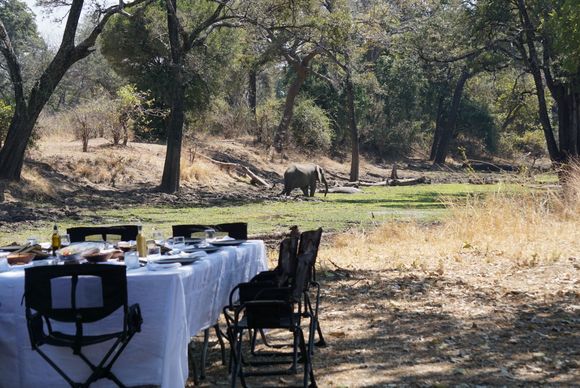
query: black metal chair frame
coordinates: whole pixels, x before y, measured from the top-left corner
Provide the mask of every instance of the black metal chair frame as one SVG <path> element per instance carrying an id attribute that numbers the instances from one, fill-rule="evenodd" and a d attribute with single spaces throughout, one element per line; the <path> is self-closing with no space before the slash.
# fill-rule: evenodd
<path id="1" fill-rule="evenodd" d="M 207 229 L 213 229 L 219 232 L 227 233 L 229 237 L 241 240 L 246 240 L 248 236 L 247 228 L 248 224 L 243 222 L 236 222 L 234 223 L 225 223 L 213 225 L 192 224 L 178 225 L 173 225 L 172 230 L 173 236 L 182 236 L 187 238 L 191 237 L 193 233 L 199 233 L 203 232 Z"/>
<path id="2" fill-rule="evenodd" d="M 119 225 L 117 226 L 101 226 L 75 227 L 66 229 L 68 234 L 69 234 L 71 242 L 84 242 L 88 236 L 100 235 L 103 241 L 107 241 L 107 237 L 111 235 L 120 236 L 120 241 L 125 241 L 136 240 L 138 232 L 138 225 Z"/>
<path id="3" fill-rule="evenodd" d="M 100 264 L 85 264 L 81 265 L 68 265 L 33 267 L 25 269 L 25 300 L 27 324 L 32 348 L 67 381 L 71 387 L 89 387 L 91 383 L 103 378 L 111 379 L 118 387 L 124 387 L 123 383 L 111 372 L 111 368 L 132 338 L 134 334 L 141 331 L 142 318 L 139 304 L 128 305 L 126 275 L 126 270 L 123 266 Z M 75 354 L 90 367 L 92 372 L 84 383 L 75 382 L 40 348 L 44 345 L 70 347 Z M 98 277 L 101 279 L 103 306 L 85 308 L 76 306 L 76 297 L 79 278 L 84 276 Z M 99 321 L 121 308 L 123 309 L 123 319 L 122 330 L 112 333 L 88 336 L 83 334 L 83 324 Z M 71 293 L 70 308 L 52 308 L 52 299 L 51 280 L 64 277 L 71 277 Z M 91 362 L 82 351 L 83 347 L 113 340 L 114 342 L 98 364 Z M 51 321 L 75 323 L 75 332 L 70 334 L 53 330 Z"/>
<path id="4" fill-rule="evenodd" d="M 323 231 L 321 227 L 317 229 L 303 232 L 300 236 L 300 243 L 298 249 L 298 256 L 307 252 L 313 252 L 314 254 L 313 262 L 311 267 L 311 271 L 308 284 L 318 284 L 316 281 L 316 271 L 315 266 L 319 248 Z M 318 316 L 319 304 L 319 295 L 315 300 L 315 308 L 312 307 L 312 300 L 308 291 L 306 288 L 304 302 L 308 305 L 308 309 L 315 314 L 313 318 L 315 322 L 315 329 L 318 335 L 319 340 L 314 344 L 319 347 L 324 347 L 326 344 L 319 322 Z"/>
<path id="5" fill-rule="evenodd" d="M 320 298 L 319 293 L 320 284 L 316 282 L 316 276 L 315 265 L 323 230 L 320 228 L 301 233 L 297 251 L 294 257 L 310 252 L 314 253 L 313 262 L 310 269 L 309 280 L 305 288 L 303 302 L 305 306 L 302 311 L 307 311 L 312 314 L 312 318 L 315 322 L 314 327 L 318 335 L 318 341 L 314 344 L 319 347 L 327 346 L 319 322 L 318 315 Z M 275 270 L 258 274 L 253 280 L 260 281 L 276 279 L 283 279 L 280 268 L 286 268 L 290 273 L 286 276 L 291 280 L 296 269 L 295 260 L 289 264 L 281 264 L 282 252 L 281 254 L 278 266 Z M 289 344 L 274 344 L 269 342 L 264 332 L 260 330 L 252 333 L 252 351 L 255 355 L 255 351 L 258 331 L 263 343 L 268 347 L 277 348 L 292 346 Z M 317 287 L 316 296 L 313 301 L 309 291 L 311 285 Z"/>
<path id="6" fill-rule="evenodd" d="M 276 287 L 271 283 L 250 282 L 241 284 L 235 287 L 230 294 L 230 305 L 223 309 L 228 327 L 228 337 L 231 347 L 230 359 L 233 363 L 230 368 L 232 388 L 236 385 L 237 377 L 239 377 L 243 387 L 247 386 L 245 378 L 249 376 L 263 376 L 296 373 L 298 361 L 302 362 L 304 366 L 303 387 L 316 386 L 312 365 L 314 326 L 313 311 L 303 311 L 302 299 L 306 288 L 314 254 L 309 251 L 298 258 L 297 271 L 291 287 Z M 256 366 L 278 364 L 287 364 L 289 361 L 246 361 L 242 355 L 242 344 L 245 331 L 255 332 L 263 329 L 285 329 L 291 332 L 293 336 L 293 351 L 289 353 L 278 353 L 278 355 L 292 355 L 291 368 L 282 370 L 244 372 L 242 365 Z M 308 340 L 306 343 L 302 326 L 302 318 L 309 318 L 308 331 Z M 274 355 L 271 353 L 254 353 L 252 348 L 251 355 Z M 237 291 L 239 301 L 233 301 Z"/>

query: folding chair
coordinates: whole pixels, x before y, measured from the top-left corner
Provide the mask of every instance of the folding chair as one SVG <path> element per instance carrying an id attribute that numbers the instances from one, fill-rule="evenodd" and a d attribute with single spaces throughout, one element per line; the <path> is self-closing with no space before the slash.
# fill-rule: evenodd
<path id="1" fill-rule="evenodd" d="M 305 340 L 304 331 L 302 327 L 302 318 L 307 317 L 311 318 L 309 313 L 301 310 L 302 306 L 302 298 L 313 259 L 313 252 L 308 252 L 298 257 L 296 273 L 291 287 L 269 287 L 257 282 L 243 283 L 237 286 L 231 294 L 230 299 L 238 290 L 239 302 L 230 301 L 230 305 L 223 309 L 228 327 L 228 337 L 231 347 L 231 358 L 233 362 L 231 369 L 231 386 L 235 388 L 238 376 L 243 387 L 247 387 L 246 376 L 266 376 L 283 374 L 296 373 L 298 360 L 303 363 L 303 387 L 316 387 L 311 358 L 313 347 L 314 320 L 309 318 L 308 341 Z M 290 369 L 247 372 L 243 370 L 243 365 L 256 366 L 276 364 L 282 363 L 270 361 L 260 362 L 244 360 L 242 353 L 243 336 L 245 331 L 263 329 L 285 329 L 291 332 L 293 336 L 293 349 Z"/>
<path id="2" fill-rule="evenodd" d="M 319 227 L 318 229 L 304 232 L 300 234 L 300 243 L 298 249 L 298 255 L 301 255 L 307 252 L 313 252 L 313 262 L 311 268 L 311 272 L 309 275 L 309 281 L 306 285 L 318 285 L 316 282 L 316 274 L 315 265 L 323 230 Z M 312 306 L 311 299 L 308 292 L 308 286 L 305 292 L 305 302 L 308 306 L 309 310 L 316 314 L 313 317 L 315 322 L 315 326 L 319 339 L 315 346 L 322 347 L 326 346 L 326 342 L 323 336 L 321 328 L 319 324 L 318 315 L 319 298 L 316 298 L 314 307 Z"/>
<path id="3" fill-rule="evenodd" d="M 211 228 L 218 232 L 227 233 L 229 237 L 242 240 L 246 240 L 248 236 L 247 228 L 248 224 L 241 222 L 236 222 L 234 223 L 225 223 L 213 225 L 190 224 L 182 225 L 173 225 L 172 230 L 173 236 L 181 236 L 189 238 L 195 233 L 203 233 L 207 229 Z"/>
<path id="4" fill-rule="evenodd" d="M 87 387 L 97 380 L 104 378 L 111 379 L 118 387 L 124 387 L 121 381 L 111 372 L 111 368 L 134 335 L 141 330 L 142 319 L 139 304 L 128 305 L 127 293 L 126 270 L 124 266 L 100 264 L 46 266 L 25 268 L 25 301 L 27 325 L 32 349 L 37 352 L 73 387 Z M 87 364 L 92 372 L 84 383 L 75 382 L 41 349 L 46 345 L 71 348 L 73 353 Z M 97 335 L 84 335 L 83 325 L 102 320 L 122 308 L 123 315 L 120 331 Z M 114 341 L 109 349 L 98 364 L 91 362 L 83 352 L 83 348 L 87 346 L 107 342 Z M 54 329 L 58 324 L 59 330 Z"/>
<path id="5" fill-rule="evenodd" d="M 250 282 L 272 282 L 280 287 L 289 285 L 296 272 L 297 259 L 298 243 L 299 242 L 298 238 L 293 237 L 289 237 L 282 240 L 279 249 L 279 255 L 277 267 L 275 269 L 261 272 L 252 278 Z"/>
<path id="6" fill-rule="evenodd" d="M 109 236 L 118 236 L 120 241 L 125 241 L 136 240 L 138 232 L 138 225 L 121 225 L 119 226 L 107 226 L 85 227 L 78 227 L 68 228 L 67 231 L 70 237 L 70 242 L 82 242 L 86 241 L 87 237 L 97 236 L 102 241 L 108 241 Z"/>

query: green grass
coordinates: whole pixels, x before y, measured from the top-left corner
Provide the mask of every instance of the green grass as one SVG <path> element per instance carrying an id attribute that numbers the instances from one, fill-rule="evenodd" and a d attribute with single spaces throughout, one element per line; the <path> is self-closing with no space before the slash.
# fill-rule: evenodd
<path id="1" fill-rule="evenodd" d="M 344 231 L 354 227 L 368 227 L 391 220 L 417 219 L 427 221 L 439 220 L 446 214 L 445 201 L 458 200 L 470 195 L 480 195 L 501 190 L 517 190 L 517 186 L 506 185 L 438 184 L 406 187 L 376 187 L 364 188 L 363 192 L 358 194 L 328 194 L 327 198 L 317 194 L 315 200 L 307 200 L 293 199 L 252 203 L 241 205 L 219 206 L 171 207 L 132 207 L 125 210 L 88 211 L 80 216 L 86 220 L 65 220 L 58 223 L 61 231 L 71 226 L 91 225 L 91 217 L 98 216 L 103 218 L 102 224 L 142 223 L 147 235 L 155 228 L 162 230 L 168 237 L 171 233 L 171 225 L 191 223 L 200 224 L 209 224 L 233 221 L 248 221 L 250 234 L 257 234 L 288 230 L 291 225 L 298 225 L 303 230 L 322 226 L 325 230 Z M 19 229 L 16 233 L 0 234 L 0 242 L 21 241 L 33 235 L 45 240 L 49 238 L 53 226 L 48 224 L 35 229 Z"/>

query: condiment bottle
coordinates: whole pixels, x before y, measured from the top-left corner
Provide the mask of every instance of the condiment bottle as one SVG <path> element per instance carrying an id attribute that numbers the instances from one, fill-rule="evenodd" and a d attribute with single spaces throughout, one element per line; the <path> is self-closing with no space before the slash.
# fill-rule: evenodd
<path id="1" fill-rule="evenodd" d="M 141 258 L 147 257 L 147 243 L 142 231 L 142 226 L 138 224 L 138 232 L 136 240 L 138 253 Z"/>
<path id="2" fill-rule="evenodd" d="M 61 248 L 61 239 L 58 230 L 57 224 L 54 224 L 53 231 L 51 238 L 51 246 L 53 255 L 56 255 L 56 251 Z"/>

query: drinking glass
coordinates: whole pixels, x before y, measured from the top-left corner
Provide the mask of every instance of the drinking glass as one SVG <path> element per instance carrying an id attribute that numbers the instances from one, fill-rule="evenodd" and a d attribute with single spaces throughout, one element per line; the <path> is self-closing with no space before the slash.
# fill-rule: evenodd
<path id="1" fill-rule="evenodd" d="M 135 251 L 129 251 L 124 254 L 124 261 L 127 268 L 128 269 L 132 269 L 139 268 L 139 257 L 137 252 Z"/>
<path id="2" fill-rule="evenodd" d="M 66 247 L 70 245 L 70 235 L 68 234 L 62 234 L 61 236 L 60 234 L 61 244 L 62 247 Z"/>
<path id="3" fill-rule="evenodd" d="M 185 238 L 182 236 L 175 236 L 174 235 L 173 240 L 172 248 L 175 249 L 183 248 L 185 245 Z"/>
<path id="4" fill-rule="evenodd" d="M 162 232 L 158 230 L 153 230 L 152 237 L 156 244 L 161 245 L 162 245 L 164 241 L 164 237 Z"/>
<path id="5" fill-rule="evenodd" d="M 7 258 L 0 258 L 0 272 L 5 272 L 10 270 L 10 267 L 8 263 Z"/>
<path id="6" fill-rule="evenodd" d="M 148 251 L 148 258 L 157 258 L 161 255 L 161 251 L 159 246 L 157 245 L 152 241 L 147 245 Z"/>

